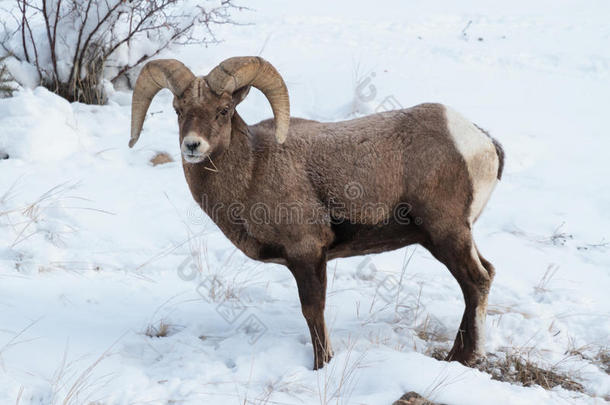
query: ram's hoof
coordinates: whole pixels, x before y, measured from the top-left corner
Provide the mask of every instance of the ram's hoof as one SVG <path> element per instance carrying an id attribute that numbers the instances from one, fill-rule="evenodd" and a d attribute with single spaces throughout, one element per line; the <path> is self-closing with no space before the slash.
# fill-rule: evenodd
<path id="1" fill-rule="evenodd" d="M 9 158 L 9 154 L 4 152 L 0 152 L 0 160 L 4 160 Z"/>
<path id="2" fill-rule="evenodd" d="M 478 364 L 484 360 L 485 356 L 478 354 L 473 350 L 456 349 L 455 346 L 445 358 L 445 361 L 456 361 L 468 367 L 472 367 Z"/>

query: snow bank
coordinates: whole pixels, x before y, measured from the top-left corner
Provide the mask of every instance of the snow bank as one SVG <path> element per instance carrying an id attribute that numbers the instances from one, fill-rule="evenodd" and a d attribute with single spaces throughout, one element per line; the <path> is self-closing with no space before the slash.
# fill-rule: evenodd
<path id="1" fill-rule="evenodd" d="M 0 148 L 9 153 L 13 159 L 19 159 L 27 163 L 40 162 L 50 163 L 60 161 L 67 158 L 82 149 L 82 142 L 86 142 L 86 136 L 80 133 L 72 108 L 68 102 L 43 88 L 37 88 L 33 91 L 27 90 L 18 92 L 14 98 L 0 100 L 0 126 L 3 130 L 0 134 Z"/>

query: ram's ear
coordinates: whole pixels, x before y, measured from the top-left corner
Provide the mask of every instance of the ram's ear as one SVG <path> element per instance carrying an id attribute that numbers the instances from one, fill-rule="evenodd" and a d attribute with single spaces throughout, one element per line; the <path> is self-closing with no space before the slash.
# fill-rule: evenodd
<path id="1" fill-rule="evenodd" d="M 232 97 L 233 101 L 233 105 L 236 106 L 244 100 L 247 96 L 250 90 L 250 86 L 245 86 L 233 92 Z"/>

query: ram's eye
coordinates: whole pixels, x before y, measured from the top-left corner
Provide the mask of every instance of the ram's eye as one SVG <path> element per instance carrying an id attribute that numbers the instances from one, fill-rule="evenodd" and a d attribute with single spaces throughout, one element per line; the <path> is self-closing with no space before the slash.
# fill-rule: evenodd
<path id="1" fill-rule="evenodd" d="M 225 106 L 220 112 L 220 114 L 224 116 L 225 115 L 229 112 L 229 106 Z"/>
<path id="2" fill-rule="evenodd" d="M 175 108 L 175 110 L 176 114 L 180 117 L 182 114 L 182 110 L 178 108 Z"/>

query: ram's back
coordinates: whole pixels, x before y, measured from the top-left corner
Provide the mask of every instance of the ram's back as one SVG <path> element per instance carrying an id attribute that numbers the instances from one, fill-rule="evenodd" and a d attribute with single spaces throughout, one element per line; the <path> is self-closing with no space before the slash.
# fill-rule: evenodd
<path id="1" fill-rule="evenodd" d="M 310 184 L 323 205 L 332 210 L 332 216 L 367 224 L 374 224 L 386 220 L 398 203 L 407 203 L 432 212 L 442 211 L 443 207 L 427 207 L 437 201 L 467 210 L 475 203 L 473 221 L 478 216 L 495 183 L 499 162 L 493 142 L 483 131 L 444 105 L 428 103 L 401 110 L 390 111 L 342 122 L 324 123 L 296 118 L 292 119 L 287 141 L 282 146 L 273 142 L 273 120 L 264 121 L 253 127 L 259 139 L 255 143 L 264 145 L 263 150 L 287 173 L 302 169 L 303 175 L 299 177 Z M 385 213 L 374 207 L 386 207 Z"/>

